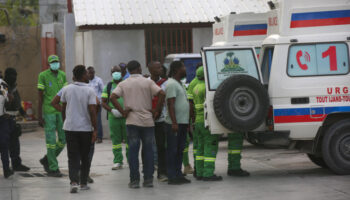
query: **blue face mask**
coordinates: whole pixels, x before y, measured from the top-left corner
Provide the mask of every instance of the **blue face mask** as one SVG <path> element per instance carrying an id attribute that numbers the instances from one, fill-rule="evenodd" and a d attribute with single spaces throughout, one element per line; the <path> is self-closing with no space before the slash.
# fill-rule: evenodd
<path id="1" fill-rule="evenodd" d="M 117 80 L 117 81 L 121 79 L 122 77 L 122 76 L 121 72 L 113 72 L 112 74 L 113 80 Z"/>
<path id="2" fill-rule="evenodd" d="M 50 63 L 50 69 L 56 71 L 60 68 L 60 63 L 58 62 L 53 62 L 55 63 Z"/>

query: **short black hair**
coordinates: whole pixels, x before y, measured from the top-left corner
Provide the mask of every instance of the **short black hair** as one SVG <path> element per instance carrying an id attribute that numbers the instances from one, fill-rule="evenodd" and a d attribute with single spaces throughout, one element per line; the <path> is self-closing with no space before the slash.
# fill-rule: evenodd
<path id="1" fill-rule="evenodd" d="M 168 77 L 173 77 L 178 70 L 184 65 L 182 61 L 174 61 L 170 64 L 170 68 L 169 72 Z"/>
<path id="2" fill-rule="evenodd" d="M 204 63 L 200 62 L 196 64 L 196 69 L 197 69 L 202 66 L 204 65 L 202 64 Z"/>
<path id="3" fill-rule="evenodd" d="M 90 69 L 94 70 L 94 67 L 93 66 L 89 66 L 87 69 L 88 70 L 92 70 Z"/>
<path id="4" fill-rule="evenodd" d="M 131 72 L 141 67 L 140 63 L 138 61 L 134 60 L 133 60 L 129 62 L 128 62 L 127 66 L 126 66 L 129 72 Z"/>
<path id="5" fill-rule="evenodd" d="M 78 65 L 74 67 L 73 71 L 73 75 L 76 80 L 81 80 L 82 77 L 86 71 L 86 67 L 83 65 Z"/>
<path id="6" fill-rule="evenodd" d="M 149 67 L 156 63 L 160 63 L 160 61 L 156 60 L 152 60 L 154 61 L 149 62 L 147 66 L 148 67 Z"/>
<path id="7" fill-rule="evenodd" d="M 17 75 L 17 73 L 16 69 L 9 67 L 10 68 L 6 68 L 5 73 L 5 77 L 11 75 Z"/>

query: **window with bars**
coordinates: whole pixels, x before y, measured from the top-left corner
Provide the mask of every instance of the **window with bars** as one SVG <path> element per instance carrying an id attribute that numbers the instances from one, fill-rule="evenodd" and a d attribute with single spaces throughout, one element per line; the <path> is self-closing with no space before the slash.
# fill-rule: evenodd
<path id="1" fill-rule="evenodd" d="M 146 59 L 147 63 L 153 60 L 158 60 L 163 62 L 165 57 L 169 54 L 176 53 L 193 53 L 192 42 L 192 28 L 155 28 L 153 29 L 145 29 L 145 33 L 146 55 Z"/>

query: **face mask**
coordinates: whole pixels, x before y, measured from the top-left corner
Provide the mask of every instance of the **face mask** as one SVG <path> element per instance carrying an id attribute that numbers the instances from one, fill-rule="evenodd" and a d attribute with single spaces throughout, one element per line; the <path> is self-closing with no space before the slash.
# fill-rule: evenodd
<path id="1" fill-rule="evenodd" d="M 121 72 L 113 72 L 112 74 L 113 80 L 117 80 L 117 81 L 121 79 L 122 77 L 122 76 Z"/>
<path id="2" fill-rule="evenodd" d="M 50 66 L 51 70 L 57 71 L 60 67 L 60 63 L 58 62 L 53 62 L 55 63 L 50 63 Z"/>

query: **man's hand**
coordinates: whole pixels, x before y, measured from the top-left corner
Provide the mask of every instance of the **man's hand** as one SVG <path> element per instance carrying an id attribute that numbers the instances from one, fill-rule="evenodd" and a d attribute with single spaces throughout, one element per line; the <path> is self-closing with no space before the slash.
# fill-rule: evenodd
<path id="1" fill-rule="evenodd" d="M 96 142 L 97 138 L 97 129 L 95 129 L 92 134 L 92 138 L 91 143 L 94 144 Z"/>
<path id="2" fill-rule="evenodd" d="M 176 135 L 178 131 L 178 124 L 177 123 L 173 123 L 172 126 L 172 130 Z"/>
<path id="3" fill-rule="evenodd" d="M 39 126 L 44 127 L 45 123 L 45 120 L 41 117 L 38 118 Z"/>
<path id="4" fill-rule="evenodd" d="M 155 109 L 153 109 L 151 110 L 154 121 L 155 120 L 156 120 L 160 117 L 160 113 Z"/>
<path id="5" fill-rule="evenodd" d="M 127 118 L 127 117 L 132 110 L 129 108 L 128 108 L 124 110 L 123 113 L 123 117 L 126 118 Z"/>

